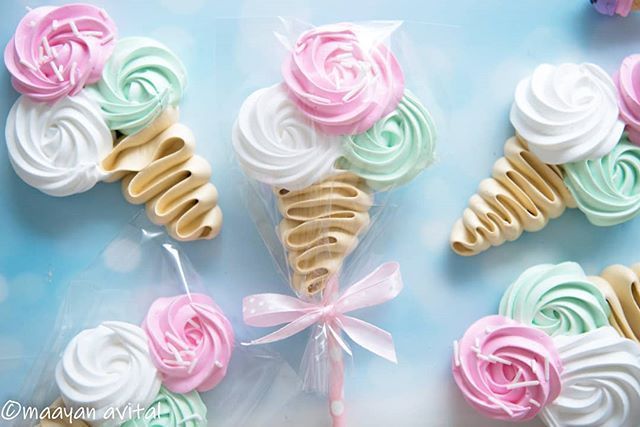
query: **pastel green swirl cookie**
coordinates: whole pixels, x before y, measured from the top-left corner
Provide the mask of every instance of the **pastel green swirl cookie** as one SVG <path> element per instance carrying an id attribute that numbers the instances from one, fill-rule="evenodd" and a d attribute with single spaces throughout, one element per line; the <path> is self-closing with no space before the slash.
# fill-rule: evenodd
<path id="1" fill-rule="evenodd" d="M 133 134 L 150 124 L 168 106 L 177 106 L 183 94 L 187 81 L 185 68 L 177 56 L 164 45 L 152 39 L 143 37 L 130 37 L 119 40 L 111 57 L 103 69 L 101 81 L 89 88 L 89 92 L 98 102 L 110 128 L 126 134 Z"/>
<path id="2" fill-rule="evenodd" d="M 595 284 L 589 281 L 581 267 L 577 263 L 567 262 L 556 265 L 544 264 L 535 266 L 528 269 L 508 288 L 500 303 L 499 314 L 509 317 L 519 322 L 542 330 L 550 336 L 582 334 L 609 324 L 609 307 L 602 293 Z"/>
<path id="3" fill-rule="evenodd" d="M 194 391 L 186 394 L 180 394 L 172 393 L 164 387 L 162 387 L 151 405 L 147 409 L 143 417 L 130 420 L 123 424 L 122 427 L 206 427 L 207 425 L 207 410 L 205 405 L 197 392 Z"/>
<path id="4" fill-rule="evenodd" d="M 599 159 L 570 163 L 563 166 L 565 176 L 564 181 L 574 197 L 578 207 L 587 217 L 590 222 L 598 226 L 611 226 L 625 222 L 640 214 L 640 147 L 631 143 L 625 133 L 619 142 L 610 153 Z"/>
<path id="5" fill-rule="evenodd" d="M 411 92 L 405 91 L 404 95 L 396 109 L 378 121 L 367 131 L 358 135 L 345 136 L 344 149 L 344 155 L 337 162 L 337 167 L 354 173 L 366 180 L 368 185 L 375 190 L 384 190 L 404 184 L 415 177 L 433 161 L 436 141 L 436 130 L 434 122 L 427 110 Z"/>

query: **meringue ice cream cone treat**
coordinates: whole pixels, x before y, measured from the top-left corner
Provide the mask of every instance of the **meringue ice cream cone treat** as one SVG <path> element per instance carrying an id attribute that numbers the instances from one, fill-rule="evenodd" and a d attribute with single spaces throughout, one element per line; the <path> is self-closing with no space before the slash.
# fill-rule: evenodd
<path id="1" fill-rule="evenodd" d="M 537 416 L 548 427 L 586 427 L 601 426 L 636 427 L 640 416 L 640 345 L 620 332 L 621 323 L 613 321 L 624 309 L 612 302 L 620 287 L 627 295 L 629 289 L 637 284 L 639 265 L 631 269 L 617 265 L 607 268 L 600 277 L 587 277 L 579 265 L 571 261 L 556 265 L 544 264 L 530 267 L 508 288 L 500 303 L 499 316 L 489 316 L 479 320 L 468 329 L 461 339 L 453 343 L 452 371 L 455 382 L 469 404 L 481 414 L 494 420 L 523 421 Z"/>
<path id="2" fill-rule="evenodd" d="M 516 132 L 516 138 L 507 142 L 504 160 L 499 160 L 494 167 L 493 178 L 482 182 L 479 193 L 471 199 L 469 208 L 454 226 L 451 237 L 451 245 L 454 251 L 462 255 L 473 255 L 509 240 L 515 240 L 525 231 L 537 231 L 544 227 L 549 219 L 560 216 L 566 207 L 578 207 L 593 224 L 601 226 L 615 225 L 635 217 L 639 212 L 640 186 L 635 183 L 640 170 L 640 152 L 634 151 L 623 134 L 625 124 L 619 119 L 618 97 L 614 81 L 602 68 L 590 63 L 577 64 L 568 63 L 558 65 L 542 64 L 518 84 L 509 118 Z M 630 177 L 621 181 L 620 176 Z"/>
<path id="3" fill-rule="evenodd" d="M 11 165 L 24 182 L 49 195 L 62 197 L 87 191 L 101 181 L 123 180 L 125 196 L 131 203 L 146 203 L 148 216 L 155 224 L 165 225 L 173 238 L 182 241 L 212 238 L 219 234 L 222 218 L 215 187 L 209 183 L 211 168 L 205 159 L 194 154 L 195 139 L 189 129 L 176 123 L 178 106 L 186 86 L 186 71 L 179 58 L 164 45 L 152 39 L 141 37 L 117 38 L 115 25 L 104 10 L 84 3 L 62 6 L 30 9 L 5 49 L 5 63 L 11 74 L 14 87 L 23 94 L 15 103 L 7 118 L 5 134 Z M 37 58 L 37 65 L 26 61 L 26 57 Z"/>
<path id="4" fill-rule="evenodd" d="M 610 266 L 603 270 L 600 275 L 591 278 L 598 286 L 604 295 L 611 309 L 610 324 L 618 331 L 621 336 L 635 341 L 640 343 L 640 308 L 638 294 L 640 287 L 640 264 L 636 264 L 629 268 L 620 264 Z"/>
<path id="5" fill-rule="evenodd" d="M 505 144 L 503 157 L 494 164 L 492 178 L 483 180 L 480 184 L 478 192 L 471 197 L 462 217 L 454 224 L 450 239 L 452 249 L 458 254 L 468 256 L 477 254 L 493 246 L 497 246 L 516 239 L 525 231 L 537 231 L 543 228 L 550 219 L 560 216 L 567 207 L 575 207 L 575 203 L 563 180 L 561 170 L 557 166 L 546 164 L 529 151 L 527 144 L 517 137 L 512 137 Z"/>
<path id="6" fill-rule="evenodd" d="M 339 271 L 345 259 L 358 243 L 358 236 L 366 229 L 370 222 L 369 209 L 374 201 L 369 189 L 361 178 L 349 173 L 336 175 L 301 190 L 276 189 L 279 210 L 283 218 L 278 229 L 281 240 L 288 254 L 288 258 L 292 273 L 292 284 L 295 290 L 303 294 L 311 295 L 323 290 L 328 279 Z"/>
<path id="7" fill-rule="evenodd" d="M 215 186 L 210 182 L 211 168 L 207 160 L 195 154 L 195 137 L 189 128 L 177 122 L 178 116 L 177 110 L 171 108 L 166 110 L 153 122 L 143 130 L 121 139 L 112 151 L 102 162 L 102 168 L 111 175 L 111 180 L 122 179 L 123 194 L 129 203 L 138 204 L 145 203 L 148 217 L 156 224 L 166 226 L 168 233 L 176 240 L 185 241 L 214 238 L 219 232 L 222 222 L 222 213 L 217 203 L 218 193 Z"/>

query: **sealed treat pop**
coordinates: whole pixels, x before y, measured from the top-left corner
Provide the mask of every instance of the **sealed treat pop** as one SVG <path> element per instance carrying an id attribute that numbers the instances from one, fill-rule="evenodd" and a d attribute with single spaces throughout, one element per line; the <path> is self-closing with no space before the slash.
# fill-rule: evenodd
<path id="1" fill-rule="evenodd" d="M 345 426 L 347 414 L 343 393 L 343 351 L 352 354 L 342 332 L 353 341 L 379 356 L 396 362 L 395 350 L 389 333 L 345 315 L 356 308 L 380 304 L 394 298 L 402 287 L 398 266 L 391 262 L 355 277 L 365 277 L 351 286 L 341 283 L 353 257 L 367 257 L 364 242 L 384 205 L 380 195 L 411 181 L 435 160 L 436 124 L 421 99 L 404 85 L 408 78 L 388 41 L 400 24 L 396 22 L 340 23 L 308 28 L 300 33 L 276 34 L 287 50 L 280 68 L 282 82 L 254 91 L 241 105 L 232 133 L 232 141 L 237 160 L 246 176 L 254 181 L 257 194 L 264 199 L 268 218 L 254 218 L 259 225 L 269 224 L 278 236 L 268 248 L 274 254 L 284 253 L 282 267 L 297 298 L 274 294 L 252 295 L 243 300 L 245 323 L 259 327 L 289 324 L 280 330 L 248 344 L 261 344 L 281 340 L 310 327 L 312 336 L 302 363 L 302 376 L 305 389 L 328 394 L 333 426 Z M 285 30 L 291 30 L 293 23 L 284 20 Z"/>
<path id="2" fill-rule="evenodd" d="M 368 211 L 374 204 L 375 193 L 392 189 L 410 181 L 433 162 L 436 136 L 435 124 L 428 111 L 416 96 L 404 87 L 404 76 L 397 59 L 385 43 L 386 32 L 356 24 L 343 23 L 312 28 L 296 38 L 282 66 L 283 83 L 255 91 L 241 106 L 232 134 L 232 140 L 238 162 L 247 176 L 273 188 L 283 220 L 279 228 L 280 238 L 288 254 L 292 285 L 296 291 L 312 294 L 322 291 L 331 275 L 339 273 L 346 258 L 356 246 L 358 236 L 369 226 Z"/>

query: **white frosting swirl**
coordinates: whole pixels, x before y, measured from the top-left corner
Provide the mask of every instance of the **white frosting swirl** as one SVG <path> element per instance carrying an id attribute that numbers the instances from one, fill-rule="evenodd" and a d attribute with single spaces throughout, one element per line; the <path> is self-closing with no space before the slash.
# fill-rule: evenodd
<path id="1" fill-rule="evenodd" d="M 95 416 L 90 419 L 92 425 L 106 426 L 119 425 L 128 419 L 121 419 L 115 411 L 119 409 L 126 415 L 130 415 L 125 408 L 147 407 L 153 400 L 160 388 L 160 377 L 150 358 L 146 335 L 140 327 L 129 323 L 112 321 L 103 323 L 96 328 L 84 330 L 74 337 L 66 348 L 61 360 L 57 365 L 55 378 L 65 405 L 74 409 L 84 408 L 88 414 L 95 409 Z M 116 414 L 116 419 L 109 419 L 112 414 L 106 413 L 109 408 Z"/>
<path id="2" fill-rule="evenodd" d="M 75 96 L 65 97 L 53 104 L 35 102 L 24 96 L 20 97 L 12 107 L 6 122 L 5 134 L 10 160 L 16 173 L 28 184 L 51 196 L 66 196 L 87 191 L 107 175 L 99 168 L 99 162 L 109 153 L 113 146 L 112 137 L 97 104 L 88 97 L 84 91 Z"/>
<path id="3" fill-rule="evenodd" d="M 547 426 L 554 427 L 637 427 L 640 419 L 640 346 L 633 341 L 620 337 L 614 328 L 607 326 L 583 334 L 571 336 L 559 336 L 554 338 L 564 367 L 562 375 L 562 391 L 555 401 L 544 408 L 541 417 Z"/>
<path id="4" fill-rule="evenodd" d="M 335 172 L 334 162 L 342 155 L 342 145 L 339 138 L 317 131 L 311 121 L 304 116 L 289 97 L 283 85 L 278 84 L 273 86 L 257 90 L 246 99 L 241 108 L 232 133 L 233 145 L 239 162 L 247 175 L 257 180 L 273 186 L 294 190 L 302 189 L 330 175 Z"/>
<path id="5" fill-rule="evenodd" d="M 511 121 L 517 132 L 528 144 L 530 150 L 544 162 L 551 164 L 561 164 L 588 159 L 596 159 L 609 153 L 621 137 L 625 125 L 619 119 L 619 110 L 615 85 L 610 76 L 599 66 L 588 63 L 578 64 L 567 63 L 557 66 L 543 64 L 537 67 L 532 76 L 525 78 L 518 84 L 510 116 Z"/>

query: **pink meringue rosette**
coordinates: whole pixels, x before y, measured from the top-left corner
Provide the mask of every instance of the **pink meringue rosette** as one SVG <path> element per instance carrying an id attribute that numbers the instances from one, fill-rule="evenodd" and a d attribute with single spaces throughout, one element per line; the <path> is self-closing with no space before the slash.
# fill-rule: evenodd
<path id="1" fill-rule="evenodd" d="M 630 140 L 636 144 L 640 145 L 640 54 L 636 54 L 628 56 L 624 59 L 618 72 L 614 77 L 615 82 L 618 89 L 619 98 L 620 116 L 623 122 L 625 122 Z"/>
<path id="2" fill-rule="evenodd" d="M 234 332 L 229 321 L 211 298 L 203 294 L 192 293 L 171 297 L 157 299 L 151 306 L 142 326 L 148 337 L 151 359 L 161 375 L 163 384 L 173 393 L 187 393 L 195 390 L 202 392 L 210 390 L 220 383 L 226 374 L 228 365 L 234 347 Z"/>
<path id="3" fill-rule="evenodd" d="M 454 342 L 453 376 L 466 401 L 480 413 L 492 419 L 514 421 L 523 421 L 533 419 L 545 405 L 555 400 L 561 389 L 561 378 L 562 366 L 558 352 L 551 338 L 543 331 L 521 324 L 502 316 L 489 316 L 479 320 L 470 327 L 459 342 Z"/>
<path id="4" fill-rule="evenodd" d="M 365 30 L 354 24 L 341 23 L 317 27 L 302 34 L 297 41 L 292 51 L 283 63 L 282 73 L 291 97 L 305 115 L 311 119 L 320 129 L 329 134 L 354 134 L 366 131 L 377 121 L 395 109 L 403 94 L 404 88 L 404 76 L 397 59 L 382 41 L 377 40 L 365 42 L 362 34 Z"/>
<path id="5" fill-rule="evenodd" d="M 17 91 L 37 101 L 53 102 L 69 95 L 75 95 L 87 84 L 94 83 L 99 80 L 104 65 L 115 47 L 116 28 L 115 24 L 103 9 L 87 4 L 70 4 L 57 7 L 45 6 L 30 10 L 18 24 L 15 34 L 6 46 L 4 54 L 5 64 L 12 76 L 12 84 Z"/>

